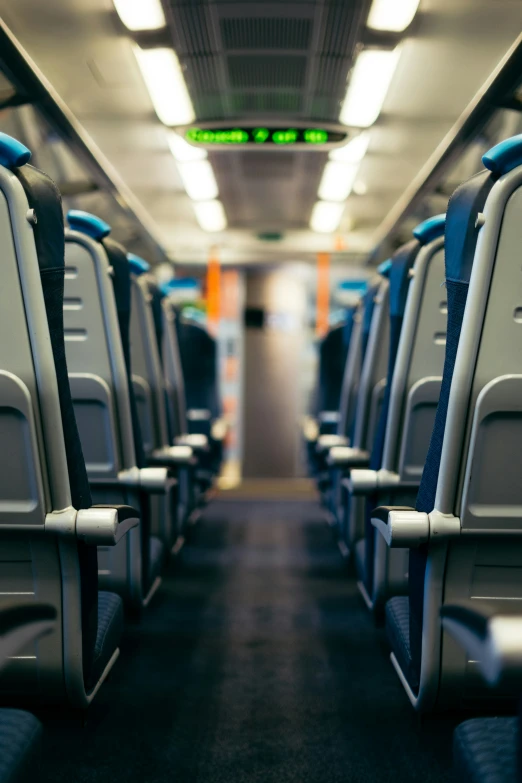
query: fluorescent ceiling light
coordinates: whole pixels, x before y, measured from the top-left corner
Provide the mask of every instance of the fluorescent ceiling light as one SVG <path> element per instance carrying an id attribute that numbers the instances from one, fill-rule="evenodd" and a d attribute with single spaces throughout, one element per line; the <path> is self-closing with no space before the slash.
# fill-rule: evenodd
<path id="1" fill-rule="evenodd" d="M 351 192 L 359 167 L 359 163 L 346 163 L 334 161 L 328 161 L 325 166 L 318 191 L 319 198 L 325 201 L 343 201 L 347 199 Z"/>
<path id="2" fill-rule="evenodd" d="M 407 28 L 412 21 L 418 8 L 420 0 L 373 0 L 368 19 L 367 24 L 372 29 L 396 32 L 401 32 Z"/>
<path id="3" fill-rule="evenodd" d="M 359 54 L 352 72 L 346 95 L 340 113 L 340 122 L 344 124 L 359 127 L 368 127 L 374 123 L 379 114 L 395 71 L 400 54 L 400 45 L 393 50 L 366 49 Z"/>
<path id="4" fill-rule="evenodd" d="M 332 233 L 338 228 L 344 208 L 344 203 L 320 201 L 317 201 L 313 208 L 310 223 L 310 228 L 314 231 L 320 233 Z"/>
<path id="5" fill-rule="evenodd" d="M 219 193 L 217 184 L 211 164 L 206 160 L 200 160 L 178 164 L 178 169 L 186 191 L 188 196 L 195 201 L 209 201 L 215 199 Z"/>
<path id="6" fill-rule="evenodd" d="M 161 0 L 113 0 L 115 8 L 123 24 L 131 31 L 150 30 L 160 29 L 166 26 L 166 22 L 161 3 Z"/>
<path id="7" fill-rule="evenodd" d="M 207 159 L 207 153 L 205 149 L 191 145 L 184 138 L 174 131 L 167 131 L 167 138 L 170 149 L 176 161 L 182 163 Z"/>
<path id="8" fill-rule="evenodd" d="M 135 54 L 155 110 L 160 120 L 167 125 L 184 125 L 192 123 L 195 118 L 195 114 L 178 59 L 174 51 L 169 48 L 155 48 L 145 49 L 135 46 Z"/>
<path id="9" fill-rule="evenodd" d="M 367 183 L 363 180 L 356 180 L 353 185 L 352 190 L 356 195 L 366 195 L 368 191 Z"/>
<path id="10" fill-rule="evenodd" d="M 217 200 L 202 202 L 195 202 L 193 206 L 196 214 L 196 217 L 201 228 L 208 232 L 219 232 L 224 230 L 227 226 L 227 221 L 224 209 L 222 203 Z"/>
<path id="11" fill-rule="evenodd" d="M 342 161 L 348 163 L 356 163 L 361 161 L 366 153 L 370 139 L 370 134 L 368 131 L 364 131 L 343 145 L 332 150 L 329 155 L 329 159 L 337 161 Z"/>

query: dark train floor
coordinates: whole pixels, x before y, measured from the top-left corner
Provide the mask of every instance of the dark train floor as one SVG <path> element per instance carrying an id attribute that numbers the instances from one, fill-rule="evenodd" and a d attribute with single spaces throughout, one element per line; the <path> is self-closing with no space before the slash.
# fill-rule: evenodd
<path id="1" fill-rule="evenodd" d="M 317 504 L 312 501 L 258 501 L 217 499 L 209 506 L 139 627 L 130 627 L 123 642 L 121 658 L 82 727 L 79 722 L 48 720 L 45 727 L 44 756 L 40 779 L 55 783 L 271 783 L 372 783 L 421 781 L 443 783 L 451 780 L 451 722 L 435 718 L 420 725 L 391 667 L 383 632 L 375 629 L 340 556 Z"/>

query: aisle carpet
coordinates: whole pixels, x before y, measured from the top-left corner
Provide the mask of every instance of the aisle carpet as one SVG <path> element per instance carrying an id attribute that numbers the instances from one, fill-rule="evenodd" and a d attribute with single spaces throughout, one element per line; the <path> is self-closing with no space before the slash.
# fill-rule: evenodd
<path id="1" fill-rule="evenodd" d="M 173 565 L 141 625 L 129 628 L 123 641 L 121 658 L 89 713 L 85 727 L 78 721 L 52 719 L 46 722 L 41 780 L 56 783 L 361 783 L 436 783 L 451 781 L 451 723 L 433 719 L 420 725 L 391 667 L 383 632 L 374 628 L 315 502 L 216 500 L 208 507 L 177 564 Z"/>

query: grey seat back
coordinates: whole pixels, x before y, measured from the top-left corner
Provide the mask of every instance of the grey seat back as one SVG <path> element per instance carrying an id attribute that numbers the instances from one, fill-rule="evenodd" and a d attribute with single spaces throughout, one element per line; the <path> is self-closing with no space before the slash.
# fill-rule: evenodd
<path id="1" fill-rule="evenodd" d="M 163 320 L 164 327 L 163 334 L 163 368 L 167 400 L 168 419 L 170 440 L 174 441 L 176 437 L 184 435 L 188 432 L 187 413 L 184 381 L 177 334 L 175 303 L 166 295 L 162 302 Z"/>
<path id="2" fill-rule="evenodd" d="M 367 345 L 363 361 L 356 402 L 353 447 L 366 451 L 370 447 L 374 437 L 386 385 L 386 376 L 390 334 L 389 319 L 389 281 L 383 277 L 376 293 Z"/>
<path id="3" fill-rule="evenodd" d="M 127 374 L 109 261 L 101 241 L 111 228 L 92 216 L 91 236 L 79 230 L 65 230 L 65 260 L 66 264 L 64 310 L 65 339 L 70 386 L 91 488 L 96 502 L 127 504 L 139 509 L 141 505 L 137 484 L 138 473 Z M 99 586 L 117 592 L 134 608 L 142 607 L 143 594 L 140 532 L 137 527 L 114 547 L 98 547 Z"/>
<path id="4" fill-rule="evenodd" d="M 77 532 L 77 510 L 91 504 L 87 484 L 83 497 L 75 490 L 77 509 L 72 504 L 71 472 L 78 468 L 78 479 L 83 468 L 81 450 L 67 450 L 77 436 L 68 393 L 66 367 L 60 345 L 63 335 L 61 320 L 63 265 L 63 224 L 59 193 L 50 179 L 33 168 L 25 174 L 22 168 L 31 153 L 15 140 L 0 134 L 0 232 L 2 247 L 2 283 L 0 294 L 0 437 L 5 447 L 0 474 L 0 549 L 2 564 L 0 576 L 0 608 L 9 603 L 46 602 L 54 611 L 57 620 L 53 632 L 38 642 L 31 641 L 10 661 L 0 679 L 0 691 L 12 700 L 19 698 L 48 703 L 67 703 L 75 707 L 87 707 L 102 681 L 86 687 L 88 622 L 92 619 L 92 652 L 96 635 L 97 617 L 96 564 L 92 573 L 84 557 L 86 547 Z M 44 298 L 41 275 L 51 273 L 54 292 L 47 290 L 48 300 Z M 94 612 L 90 620 L 84 615 L 87 602 L 91 602 Z M 30 190 L 36 206 L 28 202 Z M 50 331 L 51 316 L 55 333 Z M 58 304 L 59 310 L 49 310 Z"/>
<path id="5" fill-rule="evenodd" d="M 397 494 L 386 496 L 386 491 L 368 500 L 367 513 L 373 506 L 389 503 L 413 503 L 419 486 L 433 428 L 440 392 L 446 340 L 447 308 L 445 288 L 441 286 L 445 278 L 444 263 L 444 215 L 424 221 L 413 233 L 421 244 L 413 265 L 390 390 L 390 398 L 380 473 L 384 486 L 387 481 L 398 486 Z M 379 612 L 389 594 L 406 593 L 408 586 L 408 551 L 399 549 L 389 550 L 382 539 L 370 528 L 375 550 L 371 553 L 373 566 L 370 570 L 371 582 L 368 586 L 374 611 Z"/>
<path id="6" fill-rule="evenodd" d="M 522 487 L 518 471 L 522 456 L 522 343 L 520 339 L 520 310 L 522 299 L 522 282 L 520 276 L 520 248 L 522 237 L 522 136 L 497 145 L 482 159 L 494 182 L 488 193 L 482 212 L 469 215 L 470 233 L 478 234 L 453 373 L 451 379 L 435 498 L 435 508 L 428 512 L 430 539 L 424 551 L 421 660 L 418 694 L 408 693 L 416 707 L 423 710 L 492 697 L 483 687 L 475 665 L 451 638 L 441 632 L 439 613 L 442 605 L 468 599 L 484 599 L 497 602 L 499 613 L 522 599 L 520 574 L 522 567 Z M 465 256 L 467 222 L 455 220 L 455 227 L 463 230 L 451 232 L 452 250 Z M 422 549 L 415 551 L 417 562 L 422 559 Z"/>
<path id="7" fill-rule="evenodd" d="M 353 319 L 352 331 L 344 371 L 340 402 L 338 434 L 347 438 L 351 446 L 355 435 L 356 418 L 358 414 L 359 392 L 364 363 L 372 329 L 374 311 L 383 277 L 379 276 L 371 280 L 366 291 L 357 304 Z M 371 383 L 373 363 L 373 358 L 368 365 L 365 381 L 365 390 L 363 394 L 366 400 L 366 384 Z M 362 426 L 357 437 L 361 437 L 366 430 L 366 426 Z M 366 423 L 367 418 L 366 413 L 362 420 Z"/>
<path id="8" fill-rule="evenodd" d="M 440 286 L 444 279 L 444 237 L 439 237 L 420 249 L 412 271 L 413 277 L 410 286 L 391 389 L 390 407 L 383 454 L 382 469 L 397 472 L 403 481 L 419 481 L 430 439 L 440 391 L 446 335 L 447 305 L 444 288 Z"/>
<path id="9" fill-rule="evenodd" d="M 136 465 L 126 370 L 108 259 L 102 245 L 87 235 L 78 231 L 65 230 L 66 249 L 65 253 L 66 265 L 64 311 L 65 337 L 71 389 L 87 467 L 91 482 L 101 479 L 117 479 L 120 471 L 131 469 Z"/>
<path id="10" fill-rule="evenodd" d="M 138 276 L 131 264 L 131 305 L 130 334 L 132 365 L 132 378 L 137 402 L 144 448 L 146 455 L 150 455 L 154 449 L 168 445 L 168 435 L 163 376 L 150 301 L 149 281 L 146 273 Z"/>

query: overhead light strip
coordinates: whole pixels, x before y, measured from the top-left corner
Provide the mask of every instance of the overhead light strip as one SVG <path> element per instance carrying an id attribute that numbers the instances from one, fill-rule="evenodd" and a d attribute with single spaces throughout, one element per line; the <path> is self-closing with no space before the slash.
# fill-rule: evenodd
<path id="1" fill-rule="evenodd" d="M 193 204 L 197 220 L 201 228 L 205 231 L 211 233 L 216 233 L 225 230 L 227 226 L 227 221 L 225 212 L 222 203 L 218 200 L 212 200 L 207 202 L 201 201 Z"/>
<path id="2" fill-rule="evenodd" d="M 393 32 L 402 32 L 410 25 L 414 18 L 418 8 L 420 0 L 373 0 L 367 22 L 367 26 L 373 29 L 377 30 Z"/>
<path id="3" fill-rule="evenodd" d="M 331 160 L 326 163 L 323 173 L 318 192 L 319 198 L 326 201 L 335 201 L 342 202 L 346 200 L 350 194 L 359 168 L 359 163 L 346 163 Z"/>
<path id="4" fill-rule="evenodd" d="M 135 46 L 134 51 L 152 102 L 158 118 L 167 126 L 185 125 L 192 123 L 195 119 L 194 109 L 185 82 L 178 58 L 173 49 L 163 47 L 146 49 Z"/>
<path id="5" fill-rule="evenodd" d="M 130 31 L 155 30 L 160 29 L 166 26 L 166 20 L 160 0 L 113 0 L 115 8 L 122 22 Z"/>
<path id="6" fill-rule="evenodd" d="M 191 145 L 176 132 L 168 130 L 167 137 L 169 146 L 177 165 L 187 195 L 191 198 L 199 225 L 206 231 L 214 232 L 223 231 L 227 224 L 226 217 L 223 206 L 217 199 L 219 192 L 213 169 L 209 161 L 206 150 Z"/>
<path id="7" fill-rule="evenodd" d="M 206 160 L 199 160 L 190 162 L 178 163 L 178 169 L 186 191 L 188 196 L 194 201 L 210 201 L 216 198 L 219 194 L 218 187 L 211 164 Z"/>
<path id="8" fill-rule="evenodd" d="M 400 55 L 400 45 L 391 50 L 375 49 L 364 49 L 358 56 L 351 75 L 346 95 L 342 105 L 339 120 L 345 125 L 364 128 L 371 126 L 379 115 L 395 71 Z"/>
<path id="9" fill-rule="evenodd" d="M 315 205 L 310 224 L 312 230 L 326 233 L 337 229 L 341 218 L 344 203 L 354 189 L 360 164 L 368 148 L 370 137 L 369 131 L 363 131 L 352 139 L 346 144 L 331 151 L 329 155 L 318 190 L 319 202 Z M 340 203 L 340 209 L 335 210 L 335 202 Z M 330 230 L 329 226 L 334 226 Z"/>
<path id="10" fill-rule="evenodd" d="M 312 230 L 318 233 L 333 233 L 338 227 L 341 220 L 345 205 L 344 203 L 321 201 L 317 201 L 313 208 L 310 222 L 310 226 Z"/>
<path id="11" fill-rule="evenodd" d="M 364 157 L 367 151 L 370 139 L 370 135 L 369 131 L 363 131 L 343 145 L 332 150 L 329 155 L 330 160 L 348 163 L 360 163 Z"/>
<path id="12" fill-rule="evenodd" d="M 194 146 L 188 143 L 184 138 L 174 131 L 168 129 L 167 134 L 167 138 L 170 149 L 175 159 L 178 163 L 193 162 L 191 161 L 205 160 L 208 156 L 207 152 L 204 148 Z"/>

